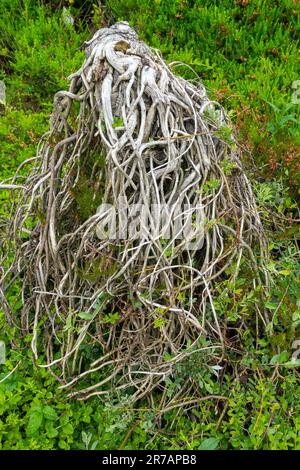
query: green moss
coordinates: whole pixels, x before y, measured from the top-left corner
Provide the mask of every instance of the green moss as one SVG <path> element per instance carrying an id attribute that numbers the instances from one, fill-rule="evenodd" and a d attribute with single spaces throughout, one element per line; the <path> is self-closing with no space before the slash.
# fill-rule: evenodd
<path id="1" fill-rule="evenodd" d="M 101 202 L 101 195 L 95 193 L 95 188 L 91 184 L 90 180 L 87 178 L 82 176 L 77 183 L 73 188 L 72 193 L 76 202 L 78 211 L 81 219 L 84 221 L 96 213 L 97 209 Z"/>
<path id="2" fill-rule="evenodd" d="M 80 278 L 87 281 L 92 282 L 96 282 L 102 279 L 111 275 L 116 271 L 117 265 L 115 262 L 111 262 L 107 259 L 102 257 L 100 260 L 94 260 L 91 262 L 86 263 L 84 267 L 78 269 L 77 273 Z"/>
<path id="3" fill-rule="evenodd" d="M 71 192 L 77 205 L 77 208 L 80 218 L 84 221 L 96 213 L 97 210 L 101 203 L 104 192 L 104 178 L 105 158 L 105 153 L 98 147 L 94 150 L 92 150 L 81 156 L 80 167 L 81 168 L 79 177 Z"/>

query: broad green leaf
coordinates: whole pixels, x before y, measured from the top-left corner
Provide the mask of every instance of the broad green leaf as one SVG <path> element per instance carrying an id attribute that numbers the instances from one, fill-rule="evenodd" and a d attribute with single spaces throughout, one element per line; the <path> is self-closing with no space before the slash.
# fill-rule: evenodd
<path id="1" fill-rule="evenodd" d="M 58 419 L 58 417 L 57 413 L 55 409 L 47 405 L 43 409 L 43 414 L 46 419 L 52 421 L 54 421 Z"/>
<path id="2" fill-rule="evenodd" d="M 286 362 L 289 358 L 289 353 L 286 351 L 284 351 L 279 354 L 275 355 L 271 358 L 270 364 L 281 364 Z"/>
<path id="3" fill-rule="evenodd" d="M 52 439 L 58 436 L 59 433 L 57 429 L 54 428 L 52 422 L 48 422 L 48 424 L 44 427 L 46 428 L 47 436 L 51 439 Z"/>
<path id="4" fill-rule="evenodd" d="M 291 273 L 289 270 L 285 269 L 280 271 L 279 270 L 279 274 L 281 274 L 285 276 L 289 276 Z"/>
<path id="5" fill-rule="evenodd" d="M 78 314 L 79 317 L 84 320 L 91 320 L 93 318 L 93 314 L 86 312 L 82 312 Z"/>
<path id="6" fill-rule="evenodd" d="M 219 439 L 214 437 L 212 437 L 204 440 L 199 447 L 199 450 L 213 450 L 217 449 L 219 443 Z"/>
<path id="7" fill-rule="evenodd" d="M 28 423 L 26 431 L 27 431 L 28 436 L 34 436 L 37 432 L 41 426 L 43 421 L 43 414 L 41 406 L 40 408 L 35 408 L 30 414 Z"/>
<path id="8" fill-rule="evenodd" d="M 68 423 L 62 427 L 63 432 L 68 435 L 72 435 L 74 431 L 74 428 L 72 424 L 70 423 Z"/>
<path id="9" fill-rule="evenodd" d="M 271 310 L 275 310 L 277 308 L 278 304 L 273 302 L 268 301 L 265 303 L 265 307 Z"/>

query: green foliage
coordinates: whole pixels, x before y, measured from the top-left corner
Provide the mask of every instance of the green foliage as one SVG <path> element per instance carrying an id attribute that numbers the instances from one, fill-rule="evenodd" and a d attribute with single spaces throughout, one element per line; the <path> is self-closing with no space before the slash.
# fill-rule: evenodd
<path id="1" fill-rule="evenodd" d="M 15 105 L 17 100 L 22 107 L 24 101 L 29 108 L 33 106 L 40 107 L 45 99 L 49 100 L 56 91 L 66 86 L 66 77 L 80 66 L 84 56 L 79 49 L 86 36 L 84 32 L 79 34 L 74 28 L 63 21 L 62 10 L 50 12 L 46 7 L 40 6 L 38 2 L 34 2 L 30 0 L 24 0 L 21 9 L 19 1 L 4 1 L 1 11 L 0 29 L 5 32 L 0 39 L 0 51 L 5 52 L 3 59 L 5 67 L 1 74 L 0 78 L 4 79 L 7 85 L 8 100 Z"/>
<path id="2" fill-rule="evenodd" d="M 104 315 L 102 319 L 102 322 L 106 324 L 110 324 L 112 325 L 116 324 L 119 320 L 121 316 L 119 312 L 111 312 L 109 313 Z"/>
<path id="3" fill-rule="evenodd" d="M 36 147 L 40 137 L 46 130 L 48 117 L 45 112 L 39 112 L 33 113 L 27 110 L 16 109 L 8 105 L 5 116 L 0 117 L 0 180 L 2 181 L 13 176 L 16 169 L 27 159 L 34 157 L 36 153 Z M 5 191 L 0 191 L 0 216 L 5 214 L 8 209 L 7 201 L 9 194 Z M 24 170 L 25 172 L 28 168 L 28 165 Z"/>
<path id="4" fill-rule="evenodd" d="M 79 215 L 83 221 L 96 214 L 97 209 L 101 202 L 102 196 L 100 191 L 95 191 L 95 189 L 91 184 L 91 182 L 87 175 L 82 174 L 79 180 L 74 188 L 73 187 L 72 193 L 77 205 L 77 211 Z"/>
<path id="5" fill-rule="evenodd" d="M 234 145 L 233 134 L 233 129 L 225 125 L 222 125 L 215 133 L 218 138 L 229 145 Z"/>
<path id="6" fill-rule="evenodd" d="M 112 126 L 114 128 L 118 128 L 124 126 L 124 123 L 122 118 L 118 117 L 114 117 L 114 120 Z"/>
<path id="7" fill-rule="evenodd" d="M 220 185 L 220 181 L 216 179 L 212 178 L 208 180 L 202 185 L 202 189 L 197 191 L 200 192 L 204 194 L 204 195 L 208 195 L 215 190 L 217 190 L 218 189 Z"/>
<path id="8" fill-rule="evenodd" d="M 292 99 L 295 93 L 293 85 L 299 78 L 299 2 L 292 0 L 284 0 L 269 2 L 263 0 L 237 1 L 224 0 L 217 2 L 213 0 L 176 0 L 172 2 L 168 0 L 106 0 L 105 5 L 110 8 L 115 20 L 128 20 L 131 26 L 137 29 L 141 37 L 154 47 L 159 48 L 168 61 L 183 62 L 195 70 L 196 74 L 187 67 L 177 65 L 174 70 L 188 78 L 195 79 L 197 73 L 209 90 L 211 96 L 233 111 L 232 116 L 240 131 L 240 138 L 246 141 L 259 165 L 263 162 L 269 165 L 265 172 L 268 177 L 270 170 L 275 170 L 298 189 L 300 184 L 299 153 L 293 146 L 300 144 L 300 105 Z M 231 139 L 230 132 L 224 128 L 222 138 L 227 141 Z"/>
<path id="9" fill-rule="evenodd" d="M 158 412 L 161 395 L 157 395 L 151 410 L 146 402 L 131 410 L 127 396 L 103 399 L 92 398 L 87 402 L 71 400 L 46 369 L 40 367 L 44 358 L 33 364 L 29 346 L 32 337 L 20 338 L 15 328 L 8 326 L 0 309 L 0 339 L 6 343 L 7 357 L 5 364 L 0 364 L 0 449 L 202 449 L 300 449 L 299 363 L 295 342 L 300 336 L 300 292 L 299 225 L 289 223 L 296 207 L 286 182 L 293 178 L 293 184 L 297 184 L 295 144 L 299 143 L 299 105 L 291 102 L 292 82 L 298 79 L 297 3 L 291 0 L 275 1 L 271 4 L 262 0 L 245 1 L 175 0 L 107 0 L 104 7 L 92 2 L 46 2 L 1 0 L 0 77 L 7 85 L 7 113 L 0 118 L 0 181 L 10 178 L 24 160 L 35 156 L 38 140 L 47 129 L 53 93 L 66 86 L 66 77 L 81 65 L 84 53 L 77 48 L 88 36 L 85 20 L 90 20 L 97 28 L 104 23 L 104 14 L 113 14 L 116 19 L 128 19 L 148 43 L 162 50 L 166 59 L 182 61 L 193 67 L 213 95 L 224 105 L 233 109 L 232 118 L 259 164 L 276 160 L 283 164 L 277 168 L 279 178 L 254 183 L 260 212 L 267 228 L 270 245 L 269 272 L 271 283 L 268 295 L 251 284 L 251 267 L 246 255 L 242 257 L 240 275 L 235 279 L 233 265 L 225 272 L 223 281 L 215 286 L 215 309 L 222 322 L 229 347 L 221 364 L 216 362 L 213 349 L 206 342 L 196 347 L 208 348 L 206 353 L 186 345 L 191 354 L 186 361 L 176 364 L 172 376 L 166 379 L 165 392 L 170 401 L 190 377 L 198 384 L 203 397 L 222 395 L 223 399 L 203 399 L 187 412 L 180 408 L 169 409 L 162 417 Z M 88 182 L 94 163 L 105 166 L 105 158 L 98 150 L 89 156 L 73 196 L 81 217 L 85 219 L 95 212 L 101 200 L 101 190 L 96 198 Z M 79 313 L 83 325 L 99 313 L 106 328 L 120 320 L 122 312 L 100 312 L 104 299 L 100 296 L 94 311 Z M 113 263 L 103 270 L 100 264 L 79 267 L 77 275 L 91 282 L 114 271 Z M 263 298 L 270 320 L 268 334 L 261 338 L 256 306 Z M 167 312 L 157 309 L 153 323 L 154 329 L 163 329 Z M 0 191 L 0 217 L 8 213 L 8 191 Z M 64 3 L 75 19 L 75 26 L 63 22 L 61 7 Z M 18 285 L 14 285 L 9 296 L 17 311 L 21 302 Z M 235 164 L 226 158 L 220 164 L 224 174 L 230 176 L 235 170 Z M 202 190 L 209 195 L 218 190 L 219 181 L 209 179 Z M 223 126 L 218 136 L 231 145 L 231 127 Z M 196 77 L 188 68 L 182 66 L 174 69 L 192 80 Z M 172 253 L 167 240 L 160 239 L 166 261 Z M 73 319 L 71 311 L 64 327 L 66 332 L 73 333 Z M 178 301 L 184 306 L 186 301 L 185 291 L 175 293 Z M 130 301 L 134 308 L 142 309 L 142 303 L 132 297 Z M 122 119 L 115 117 L 114 127 L 123 126 Z M 217 114 L 212 113 L 206 118 L 217 123 Z M 282 223 L 275 223 L 270 214 L 277 214 Z M 171 354 L 162 359 L 167 362 L 172 360 Z M 86 355 L 93 356 L 94 352 L 86 350 Z"/>
<path id="10" fill-rule="evenodd" d="M 95 398 L 85 402 L 67 400 L 64 392 L 58 388 L 57 382 L 46 370 L 32 365 L 30 353 L 25 349 L 23 353 L 10 350 L 5 366 L 1 366 L 0 379 L 0 449 L 7 449 L 142 449 L 146 447 L 152 449 L 173 449 L 184 448 L 192 450 L 227 449 L 300 449 L 300 440 L 299 401 L 294 399 L 300 394 L 299 380 L 293 371 L 282 368 L 278 376 L 268 377 L 268 371 L 274 371 L 276 359 L 271 360 L 272 364 L 263 364 L 268 347 L 262 340 L 257 348 L 248 341 L 248 352 L 240 363 L 240 378 L 234 379 L 230 373 L 223 375 L 221 389 L 227 401 L 209 400 L 199 402 L 198 406 L 191 409 L 188 415 L 175 409 L 167 412 L 160 423 L 155 408 L 151 410 L 141 404 L 140 408 L 133 410 L 128 404 L 128 397 L 124 396 L 113 402 L 107 399 L 103 402 Z M 216 394 L 220 389 L 205 366 L 196 361 L 193 366 L 195 374 L 201 376 L 207 387 L 207 394 Z M 185 380 L 184 377 L 193 361 L 176 374 L 173 381 L 167 383 L 168 396 L 172 397 Z M 6 378 L 8 374 L 18 363 L 19 365 L 13 374 Z M 3 317 L 0 322 L 3 328 Z"/>
<path id="11" fill-rule="evenodd" d="M 213 438 L 208 438 L 202 441 L 201 445 L 199 446 L 199 450 L 214 450 L 218 448 L 219 440 L 219 439 L 212 437 Z"/>

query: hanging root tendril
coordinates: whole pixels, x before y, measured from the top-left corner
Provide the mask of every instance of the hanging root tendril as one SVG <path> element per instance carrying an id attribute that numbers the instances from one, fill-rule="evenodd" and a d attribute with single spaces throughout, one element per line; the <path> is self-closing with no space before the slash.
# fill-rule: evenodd
<path id="1" fill-rule="evenodd" d="M 162 391 L 162 409 L 171 409 L 185 403 L 194 403 L 202 393 L 191 375 L 170 401 L 165 394 L 166 379 L 173 377 L 179 364 L 192 359 L 195 353 L 208 354 L 213 364 L 222 363 L 226 346 L 222 320 L 214 305 L 214 285 L 228 276 L 235 282 L 243 258 L 247 259 L 253 273 L 253 285 L 266 287 L 268 283 L 264 262 L 268 253 L 263 230 L 250 184 L 242 168 L 234 138 L 228 134 L 228 120 L 222 107 L 209 99 L 203 86 L 175 75 L 156 50 L 150 49 L 124 21 L 109 28 L 100 30 L 85 45 L 86 58 L 81 68 L 69 77 L 69 90 L 57 92 L 49 130 L 42 139 L 26 180 L 19 171 L 10 181 L 3 182 L 2 189 L 11 190 L 14 200 L 11 216 L 1 227 L 0 299 L 8 322 L 24 335 L 31 335 L 31 346 L 36 359 L 42 352 L 47 358 L 46 365 L 72 397 L 83 399 L 91 396 L 130 391 L 130 399 L 134 402 L 158 390 Z M 16 311 L 9 301 L 8 291 L 17 283 L 22 287 L 22 307 Z M 262 307 L 257 305 L 257 314 L 262 325 L 269 322 Z"/>

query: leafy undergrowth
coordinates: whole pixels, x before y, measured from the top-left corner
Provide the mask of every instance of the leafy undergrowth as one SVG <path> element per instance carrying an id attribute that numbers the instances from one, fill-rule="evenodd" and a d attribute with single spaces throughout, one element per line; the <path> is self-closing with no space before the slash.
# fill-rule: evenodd
<path id="1" fill-rule="evenodd" d="M 38 365 L 33 363 L 29 346 L 31 337 L 20 339 L 16 330 L 8 327 L 3 313 L 0 309 L 0 339 L 6 343 L 7 360 L 0 368 L 0 448 L 5 449 L 200 449 L 300 449 L 299 377 L 300 299 L 299 227 L 290 220 L 297 210 L 287 183 L 292 182 L 295 191 L 299 182 L 297 151 L 299 124 L 299 105 L 291 102 L 293 81 L 300 78 L 297 74 L 298 47 L 296 39 L 298 2 L 290 0 L 269 4 L 261 1 L 212 2 L 111 0 L 93 6 L 93 2 L 85 2 L 87 19 L 75 2 L 52 2 L 54 6 L 70 6 L 75 25 L 62 21 L 62 9 L 48 9 L 31 0 L 21 2 L 14 0 L 1 0 L 0 77 L 7 85 L 7 113 L 0 117 L 0 181 L 9 178 L 24 160 L 34 156 L 39 138 L 47 129 L 53 93 L 66 86 L 66 76 L 81 65 L 83 53 L 78 46 L 90 35 L 83 20 L 88 19 L 90 28 L 115 19 L 129 19 L 146 41 L 162 50 L 167 60 L 178 60 L 192 65 L 204 82 L 224 105 L 232 110 L 232 116 L 248 149 L 252 150 L 258 166 L 274 172 L 266 181 L 254 183 L 261 214 L 266 226 L 271 251 L 268 268 L 271 279 L 271 287 L 266 306 L 270 319 L 267 334 L 263 334 L 255 314 L 255 304 L 260 294 L 248 284 L 246 265 L 233 285 L 225 281 L 215 287 L 216 309 L 225 326 L 228 340 L 226 357 L 220 366 L 214 369 L 207 367 L 201 356 L 193 355 L 193 362 L 180 365 L 165 387 L 167 395 L 172 398 L 190 373 L 197 379 L 206 399 L 184 412 L 179 408 L 170 409 L 162 417 L 158 411 L 160 398 L 158 394 L 151 409 L 146 401 L 134 409 L 129 408 L 127 395 L 100 401 L 97 397 L 85 402 L 68 399 L 65 392 L 47 370 L 38 366 L 44 363 L 44 358 L 39 358 Z M 0 218 L 7 214 L 9 205 L 7 191 L 0 191 Z M 12 295 L 20 304 L 18 286 Z M 179 68 L 180 72 L 187 74 L 187 69 Z"/>
<path id="2" fill-rule="evenodd" d="M 300 391 L 299 378 L 289 366 L 287 353 L 271 357 L 271 348 L 267 341 L 261 340 L 255 348 L 249 336 L 243 339 L 247 350 L 242 359 L 234 364 L 239 370 L 238 377 L 228 373 L 223 376 L 221 382 L 216 381 L 213 373 L 195 361 L 192 368 L 189 363 L 188 373 L 198 374 L 204 394 L 210 396 L 222 393 L 226 400 L 204 400 L 188 412 L 183 413 L 174 408 L 161 416 L 153 406 L 150 410 L 145 402 L 135 409 L 129 407 L 126 396 L 122 396 L 116 401 L 108 400 L 101 403 L 96 397 L 86 402 L 68 400 L 64 391 L 59 390 L 57 382 L 45 369 L 32 365 L 31 356 L 25 343 L 22 351 L 11 350 L 0 375 L 0 449 L 180 449 L 300 449 L 300 406 L 298 398 Z M 166 383 L 167 392 L 170 396 L 178 390 L 186 372 L 183 366 L 171 382 Z M 17 366 L 16 370 L 7 378 L 7 374 Z M 287 365 L 277 365 L 280 360 Z M 3 329 L 3 317 L 1 323 Z"/>

